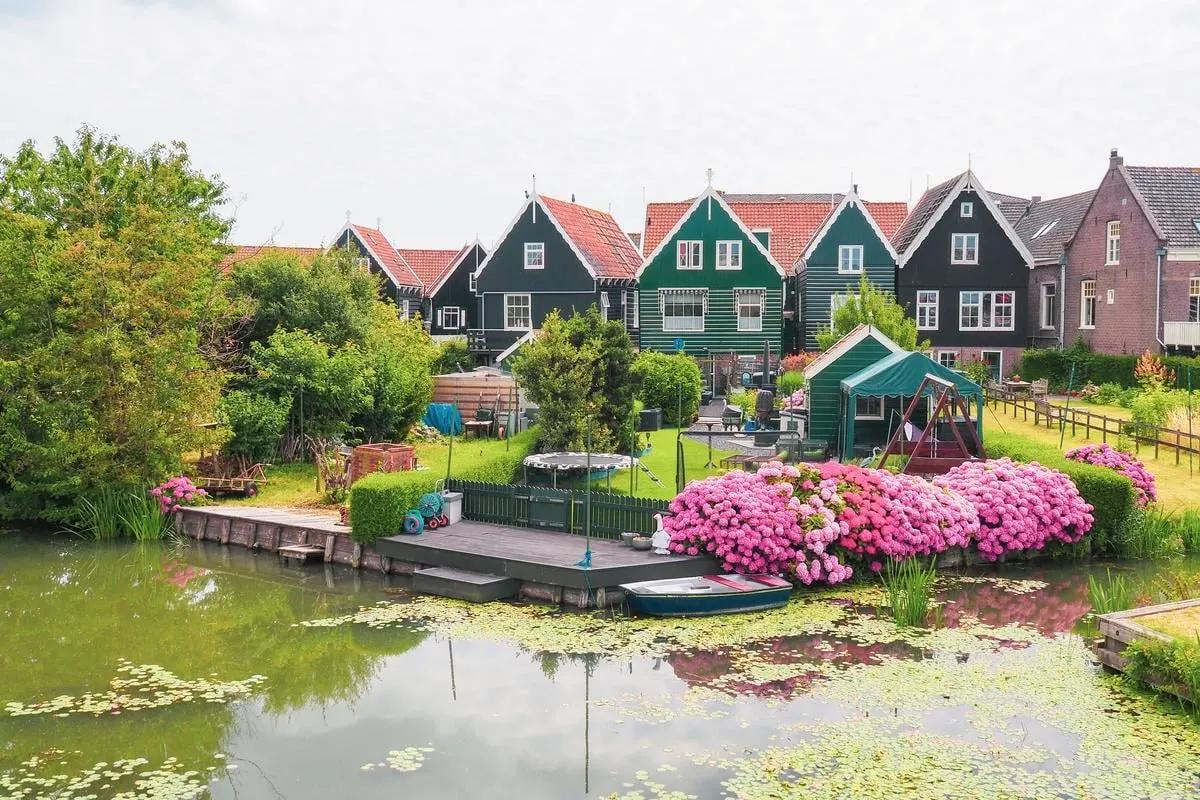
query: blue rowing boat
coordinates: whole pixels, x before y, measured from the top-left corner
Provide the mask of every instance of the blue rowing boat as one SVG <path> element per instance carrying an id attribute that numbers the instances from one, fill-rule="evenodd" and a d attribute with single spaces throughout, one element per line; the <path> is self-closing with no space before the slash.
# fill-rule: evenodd
<path id="1" fill-rule="evenodd" d="M 791 583 L 775 576 L 729 574 L 635 582 L 621 585 L 630 608 L 638 613 L 655 616 L 700 616 L 765 610 L 786 605 L 793 587 Z"/>

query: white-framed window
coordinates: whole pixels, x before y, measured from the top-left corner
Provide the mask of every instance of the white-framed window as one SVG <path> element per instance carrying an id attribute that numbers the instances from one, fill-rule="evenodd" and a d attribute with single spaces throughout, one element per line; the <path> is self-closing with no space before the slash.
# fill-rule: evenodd
<path id="1" fill-rule="evenodd" d="M 462 308 L 453 306 L 447 306 L 440 309 L 441 319 L 441 324 L 443 328 L 456 330 L 461 327 L 462 319 Z"/>
<path id="2" fill-rule="evenodd" d="M 978 249 L 979 233 L 953 233 L 952 237 L 951 264 L 973 265 L 978 263 Z"/>
<path id="3" fill-rule="evenodd" d="M 831 320 L 837 309 L 846 303 L 851 297 L 856 296 L 856 294 L 844 293 L 836 293 L 831 295 L 830 300 L 830 316 Z"/>
<path id="4" fill-rule="evenodd" d="M 532 329 L 531 294 L 504 294 L 504 324 L 505 330 L 526 331 Z"/>
<path id="5" fill-rule="evenodd" d="M 475 272 L 470 272 L 468 278 L 468 283 L 469 291 L 473 293 L 477 291 L 477 276 Z"/>
<path id="6" fill-rule="evenodd" d="M 964 201 L 960 203 L 960 217 L 967 218 L 973 217 L 973 202 L 969 201 Z"/>
<path id="7" fill-rule="evenodd" d="M 640 329 L 640 294 L 636 289 L 632 293 L 632 327 L 635 329 Z"/>
<path id="8" fill-rule="evenodd" d="M 702 270 L 702 262 L 703 242 L 696 240 L 680 240 L 677 244 L 677 270 Z"/>
<path id="9" fill-rule="evenodd" d="M 1040 328 L 1045 329 L 1052 329 L 1056 327 L 1057 321 L 1057 286 L 1053 283 L 1043 283 L 1040 287 Z"/>
<path id="10" fill-rule="evenodd" d="M 937 362 L 943 366 L 952 369 L 957 369 L 958 365 L 959 357 L 958 351 L 948 350 L 941 350 L 936 352 Z"/>
<path id="11" fill-rule="evenodd" d="M 1014 293 L 1010 291 L 962 291 L 960 295 L 960 330 L 987 330 L 1010 331 L 1014 330 Z"/>
<path id="12" fill-rule="evenodd" d="M 355 266 L 364 269 L 368 269 L 370 263 L 368 258 L 363 256 L 353 258 L 353 262 Z"/>
<path id="13" fill-rule="evenodd" d="M 398 299 L 397 302 L 398 312 L 401 319 L 408 319 L 410 315 L 410 301 L 406 298 L 404 299 Z"/>
<path id="14" fill-rule="evenodd" d="M 742 266 L 742 242 L 738 240 L 716 241 L 716 270 L 740 270 Z"/>
<path id="15" fill-rule="evenodd" d="M 1114 265 L 1119 264 L 1120 250 L 1120 224 L 1119 220 L 1112 220 L 1107 223 L 1106 252 L 1106 265 Z"/>
<path id="16" fill-rule="evenodd" d="M 1106 304 L 1111 305 L 1115 304 L 1115 289 L 1110 288 L 1106 290 Z"/>
<path id="17" fill-rule="evenodd" d="M 707 304 L 707 292 L 691 290 L 659 290 L 662 315 L 662 331 L 667 332 L 703 331 Z"/>
<path id="18" fill-rule="evenodd" d="M 1189 280 L 1189 315 L 1188 320 L 1191 322 L 1200 322 L 1200 276 L 1192 276 Z"/>
<path id="19" fill-rule="evenodd" d="M 863 245 L 840 245 L 838 251 L 838 274 L 861 274 L 863 270 L 863 257 L 864 249 Z"/>
<path id="20" fill-rule="evenodd" d="M 742 332 L 762 331 L 765 292 L 757 289 L 744 290 L 734 289 L 734 296 L 735 308 L 737 319 L 737 331 Z"/>
<path id="21" fill-rule="evenodd" d="M 993 381 L 999 381 L 1003 374 L 1003 351 L 997 350 L 980 350 L 981 361 L 988 367 L 990 376 Z"/>
<path id="22" fill-rule="evenodd" d="M 605 320 L 609 319 L 609 314 L 611 306 L 611 301 L 607 292 L 601 292 L 599 296 L 599 306 L 601 315 Z"/>
<path id="23" fill-rule="evenodd" d="M 939 326 L 939 314 L 940 292 L 936 290 L 919 290 L 916 294 L 916 316 L 918 330 L 937 330 Z"/>
<path id="24" fill-rule="evenodd" d="M 524 245 L 524 268 L 528 270 L 537 270 L 544 269 L 545 263 L 545 245 L 541 242 L 526 242 Z"/>
<path id="25" fill-rule="evenodd" d="M 1096 304 L 1096 280 L 1089 279 L 1080 281 L 1080 314 L 1079 327 L 1083 329 L 1091 329 L 1095 328 Z"/>
<path id="26" fill-rule="evenodd" d="M 884 420 L 883 397 L 860 396 L 856 398 L 855 420 Z"/>

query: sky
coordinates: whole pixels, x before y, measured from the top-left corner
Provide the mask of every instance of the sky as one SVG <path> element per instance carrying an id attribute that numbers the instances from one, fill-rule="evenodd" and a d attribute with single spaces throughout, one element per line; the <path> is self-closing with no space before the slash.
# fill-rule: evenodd
<path id="1" fill-rule="evenodd" d="M 1029 2 L 800 2 L 507 1 L 321 2 L 298 0 L 191 0 L 187 2 L 0 1 L 0 153 L 10 154 L 28 138 L 45 148 L 87 123 L 137 148 L 177 139 L 186 142 L 197 168 L 227 183 L 234 244 L 321 245 L 329 242 L 347 220 L 382 228 L 397 247 L 456 247 L 477 237 L 490 246 L 516 215 L 536 173 L 538 192 L 610 211 L 628 231 L 641 231 L 645 201 L 681 200 L 703 191 L 708 167 L 718 188 L 733 192 L 837 192 L 856 182 L 867 200 L 908 200 L 971 165 L 986 188 L 1014 194 L 1056 196 L 1094 188 L 1106 170 L 1109 148 L 1118 147 L 1130 165 L 1200 165 L 1200 2 Z"/>

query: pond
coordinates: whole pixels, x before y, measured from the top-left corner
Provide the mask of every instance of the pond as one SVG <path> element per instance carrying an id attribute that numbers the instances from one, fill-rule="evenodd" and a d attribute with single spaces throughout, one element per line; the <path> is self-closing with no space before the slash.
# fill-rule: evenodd
<path id="1" fill-rule="evenodd" d="M 664 798 L 987 797 L 1192 798 L 1200 796 L 1200 726 L 1176 708 L 1098 671 L 1086 650 L 1087 573 L 1098 565 L 1015 566 L 942 580 L 939 629 L 903 632 L 873 611 L 879 595 L 869 584 L 798 596 L 787 608 L 762 614 L 686 621 L 631 620 L 513 605 L 477 607 L 405 594 L 402 581 L 321 566 L 283 567 L 274 556 L 203 543 L 184 546 L 95 545 L 63 537 L 0 533 L 0 797 L 427 798 Z M 1117 564 L 1143 586 L 1170 570 L 1200 570 L 1194 560 L 1162 567 Z"/>

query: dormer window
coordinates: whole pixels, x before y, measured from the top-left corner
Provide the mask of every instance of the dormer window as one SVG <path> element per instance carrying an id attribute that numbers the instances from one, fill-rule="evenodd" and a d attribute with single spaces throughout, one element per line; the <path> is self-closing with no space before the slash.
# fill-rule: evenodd
<path id="1" fill-rule="evenodd" d="M 973 217 L 973 202 L 969 201 L 960 202 L 960 217 L 965 218 Z"/>
<path id="2" fill-rule="evenodd" d="M 951 264 L 972 265 L 978 264 L 978 249 L 979 233 L 954 233 L 952 238 Z"/>
<path id="3" fill-rule="evenodd" d="M 1120 224 L 1119 220 L 1113 220 L 1108 222 L 1107 226 L 1106 249 L 1106 265 L 1115 265 L 1119 264 L 1120 250 Z"/>
<path id="4" fill-rule="evenodd" d="M 677 245 L 677 269 L 682 270 L 700 270 L 702 267 L 702 242 L 693 240 L 680 240 Z"/>
<path id="5" fill-rule="evenodd" d="M 838 274 L 861 274 L 863 270 L 863 255 L 864 249 L 863 245 L 840 245 L 838 253 Z"/>
<path id="6" fill-rule="evenodd" d="M 544 268 L 545 262 L 544 243 L 538 242 L 526 242 L 524 246 L 524 268 L 528 270 L 539 270 Z"/>

